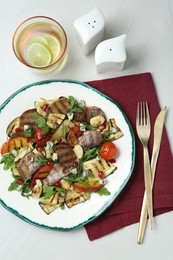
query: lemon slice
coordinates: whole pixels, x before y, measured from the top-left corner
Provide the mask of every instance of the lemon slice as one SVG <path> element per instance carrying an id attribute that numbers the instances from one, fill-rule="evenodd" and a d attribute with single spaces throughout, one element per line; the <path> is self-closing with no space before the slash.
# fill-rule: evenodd
<path id="1" fill-rule="evenodd" d="M 54 61 L 56 60 L 59 55 L 59 54 L 61 50 L 61 45 L 59 40 L 54 36 L 50 34 L 42 34 L 42 36 L 40 36 L 46 40 L 48 49 L 52 52 L 53 60 Z"/>
<path id="2" fill-rule="evenodd" d="M 27 46 L 29 46 L 34 43 L 40 43 L 44 45 L 48 45 L 48 43 L 46 39 L 41 35 L 40 34 L 38 35 L 32 35 L 27 42 Z"/>
<path id="3" fill-rule="evenodd" d="M 48 66 L 52 61 L 52 54 L 48 48 L 43 44 L 38 42 L 33 42 L 35 43 L 30 44 L 26 50 L 26 58 L 28 63 L 32 66 L 41 67 Z"/>

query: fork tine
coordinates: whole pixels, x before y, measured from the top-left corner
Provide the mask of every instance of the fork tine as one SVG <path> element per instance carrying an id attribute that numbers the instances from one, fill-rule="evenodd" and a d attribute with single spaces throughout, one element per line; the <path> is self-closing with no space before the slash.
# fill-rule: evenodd
<path id="1" fill-rule="evenodd" d="M 150 124 L 150 118 L 148 106 L 148 105 L 147 101 L 145 105 L 146 107 L 146 124 Z"/>
<path id="2" fill-rule="evenodd" d="M 139 101 L 137 104 L 137 108 L 136 121 L 136 125 L 139 125 Z"/>

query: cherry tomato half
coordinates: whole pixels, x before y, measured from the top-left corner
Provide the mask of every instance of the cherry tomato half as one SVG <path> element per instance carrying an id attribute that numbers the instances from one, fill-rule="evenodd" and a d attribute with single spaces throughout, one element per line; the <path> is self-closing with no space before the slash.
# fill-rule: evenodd
<path id="1" fill-rule="evenodd" d="M 114 143 L 110 142 L 107 142 L 103 143 L 99 150 L 99 153 L 102 158 L 106 160 L 110 160 L 115 159 L 116 155 L 117 157 L 118 151 L 118 150 Z"/>
<path id="2" fill-rule="evenodd" d="M 51 137 L 51 133 L 49 131 L 43 134 L 42 133 L 42 128 L 38 128 L 34 133 L 34 137 L 33 135 L 35 141 L 37 145 L 41 146 L 45 146 L 48 141 L 49 141 Z"/>

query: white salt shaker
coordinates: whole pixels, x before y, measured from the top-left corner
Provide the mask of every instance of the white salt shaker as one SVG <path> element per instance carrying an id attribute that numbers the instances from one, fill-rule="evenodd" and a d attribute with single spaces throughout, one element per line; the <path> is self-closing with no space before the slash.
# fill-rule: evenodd
<path id="1" fill-rule="evenodd" d="M 99 43 L 95 50 L 95 62 L 97 70 L 98 73 L 107 72 L 109 71 L 114 72 L 118 72 L 122 70 L 124 66 L 124 64 L 126 60 L 126 52 L 125 43 L 126 35 L 124 34 L 117 37 L 106 40 Z"/>
<path id="2" fill-rule="evenodd" d="M 75 20 L 73 24 L 76 31 L 77 37 L 80 45 L 85 55 L 88 55 L 98 44 L 98 43 L 102 41 L 104 33 L 105 23 L 105 19 L 103 14 L 99 8 L 96 7 L 93 9 L 88 13 L 83 16 L 82 16 Z"/>

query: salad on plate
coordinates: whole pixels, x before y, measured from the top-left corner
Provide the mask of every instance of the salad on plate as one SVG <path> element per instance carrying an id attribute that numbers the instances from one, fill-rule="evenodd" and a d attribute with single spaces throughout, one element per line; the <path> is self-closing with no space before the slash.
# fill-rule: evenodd
<path id="1" fill-rule="evenodd" d="M 84 100 L 78 101 L 72 96 L 65 97 L 63 96 L 51 100 L 41 99 L 34 102 L 34 107 L 25 111 L 18 117 L 11 121 L 6 130 L 7 139 L 1 147 L 1 153 L 2 157 L 0 163 L 2 163 L 4 170 L 11 170 L 13 180 L 9 186 L 8 190 L 20 192 L 22 196 L 37 199 L 39 205 L 43 210 L 48 215 L 58 208 L 71 208 L 76 205 L 89 200 L 90 194 L 94 192 L 101 196 L 102 195 L 108 196 L 110 193 L 105 184 L 109 181 L 107 177 L 117 169 L 116 161 L 120 152 L 114 141 L 124 135 L 121 129 L 117 126 L 115 118 L 107 118 L 104 112 L 101 108 L 94 106 L 87 106 Z"/>

